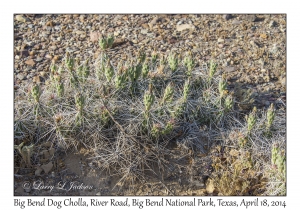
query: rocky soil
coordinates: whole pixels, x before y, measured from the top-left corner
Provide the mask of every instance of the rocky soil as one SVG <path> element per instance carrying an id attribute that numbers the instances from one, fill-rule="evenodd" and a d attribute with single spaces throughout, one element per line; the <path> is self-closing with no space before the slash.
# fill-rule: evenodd
<path id="1" fill-rule="evenodd" d="M 149 56 L 154 49 L 167 54 L 172 50 L 183 54 L 190 50 L 197 58 L 199 67 L 206 65 L 209 60 L 214 59 L 218 64 L 218 74 L 226 74 L 230 88 L 238 87 L 252 90 L 255 98 L 255 105 L 259 107 L 268 107 L 272 102 L 279 106 L 285 106 L 286 100 L 286 14 L 258 15 L 218 14 L 220 15 L 182 14 L 135 15 L 127 14 L 108 15 L 104 14 L 91 15 L 36 15 L 24 14 L 14 16 L 14 88 L 16 92 L 23 85 L 29 85 L 35 82 L 43 84 L 47 82 L 51 62 L 62 63 L 65 53 L 69 52 L 82 60 L 92 57 L 96 60 L 100 52 L 98 40 L 102 35 L 113 34 L 116 40 L 114 46 L 109 52 L 109 56 L 114 63 L 135 55 L 139 49 L 143 48 Z M 62 152 L 57 155 L 53 165 L 43 170 L 48 172 L 37 176 L 36 169 L 15 169 L 15 195 L 129 195 L 134 192 L 130 188 L 119 190 L 113 177 L 106 177 L 92 167 L 91 163 L 86 161 L 88 151 L 81 150 L 77 155 L 73 154 L 67 156 Z M 176 176 L 171 176 L 165 183 L 150 181 L 135 187 L 134 194 L 143 195 L 208 195 L 205 179 L 209 174 L 209 162 L 198 164 L 206 164 L 207 172 L 196 173 L 192 178 L 185 178 L 187 171 L 178 169 Z M 76 190 L 51 190 L 24 189 L 24 181 L 32 182 L 39 179 L 43 181 L 44 185 L 57 185 L 63 180 L 70 185 L 70 180 L 77 181 L 86 185 L 93 185 L 94 189 Z M 42 148 L 50 152 L 52 147 L 49 145 Z"/>

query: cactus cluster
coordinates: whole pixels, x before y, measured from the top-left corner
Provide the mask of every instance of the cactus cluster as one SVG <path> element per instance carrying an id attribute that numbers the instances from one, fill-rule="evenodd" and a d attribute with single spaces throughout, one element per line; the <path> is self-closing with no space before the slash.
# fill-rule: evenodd
<path id="1" fill-rule="evenodd" d="M 99 39 L 99 45 L 102 50 L 105 50 L 112 47 L 114 42 L 114 37 L 115 36 L 111 35 L 106 36 L 108 37 L 102 36 L 103 37 Z"/>
<path id="2" fill-rule="evenodd" d="M 18 122 L 15 126 L 30 127 L 38 128 L 38 137 L 52 139 L 55 144 L 60 145 L 77 146 L 79 142 L 93 149 L 96 159 L 100 166 L 108 170 L 112 168 L 119 171 L 123 177 L 133 175 L 139 177 L 144 167 L 152 168 L 150 163 L 158 160 L 162 162 L 160 169 L 167 169 L 162 165 L 168 161 L 163 159 L 171 149 L 166 147 L 171 142 L 175 142 L 176 146 L 183 145 L 184 150 L 180 151 L 183 157 L 187 151 L 194 152 L 200 151 L 199 147 L 206 138 L 202 138 L 205 134 L 210 140 L 223 138 L 223 134 L 234 125 L 240 134 L 234 140 L 241 150 L 249 149 L 249 142 L 255 144 L 271 142 L 269 134 L 267 139 L 261 130 L 266 130 L 270 133 L 281 133 L 275 129 L 278 120 L 275 116 L 275 109 L 273 103 L 261 120 L 259 111 L 255 108 L 244 119 L 245 113 L 239 113 L 234 110 L 235 104 L 239 104 L 238 98 L 233 91 L 228 93 L 225 76 L 216 76 L 217 63 L 213 61 L 199 74 L 193 72 L 197 62 L 191 52 L 187 53 L 183 61 L 179 62 L 181 56 L 172 52 L 167 56 L 155 51 L 148 55 L 142 49 L 137 52 L 135 57 L 118 63 L 118 67 L 114 66 L 115 62 L 109 55 L 108 48 L 112 47 L 113 37 L 109 36 L 100 39 L 99 44 L 102 50 L 99 57 L 94 63 L 88 60 L 82 61 L 76 60 L 74 55 L 66 54 L 64 63 L 59 67 L 53 63 L 50 68 L 50 81 L 43 88 L 43 95 L 39 85 L 35 84 L 30 91 L 26 101 L 20 93 L 17 98 L 19 110 L 15 111 Z M 272 150 L 272 162 L 280 172 L 284 171 L 284 156 L 278 146 Z M 21 145 L 15 146 L 28 166 L 29 164 L 32 147 Z M 247 159 L 247 165 L 232 167 L 234 170 L 244 168 L 251 169 L 250 160 Z M 179 131 L 184 131 L 184 135 L 178 135 Z M 206 141 L 205 149 L 209 147 Z M 207 128 L 211 129 L 208 133 Z"/>

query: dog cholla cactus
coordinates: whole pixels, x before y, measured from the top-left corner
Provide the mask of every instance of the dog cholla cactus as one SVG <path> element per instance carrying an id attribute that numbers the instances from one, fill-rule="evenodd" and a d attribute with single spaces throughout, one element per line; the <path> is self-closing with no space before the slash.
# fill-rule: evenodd
<path id="1" fill-rule="evenodd" d="M 247 128 L 248 134 L 250 134 L 252 130 L 256 123 L 257 119 L 256 112 L 257 112 L 257 108 L 255 106 L 252 111 L 249 115 L 250 116 L 246 116 L 247 124 Z"/>
<path id="2" fill-rule="evenodd" d="M 153 93 L 153 88 L 152 84 L 149 84 L 149 89 L 145 92 L 144 96 L 144 100 L 143 100 L 145 107 L 146 112 L 148 112 L 150 109 L 154 102 L 155 97 Z"/>
<path id="3" fill-rule="evenodd" d="M 108 59 L 105 66 L 105 75 L 108 82 L 110 82 L 112 78 L 114 75 L 114 71 L 113 67 L 110 62 L 110 59 Z"/>
<path id="4" fill-rule="evenodd" d="M 151 135 L 155 138 L 158 138 L 161 132 L 161 126 L 158 124 L 154 124 L 152 127 L 151 131 Z"/>
<path id="5" fill-rule="evenodd" d="M 184 102 L 188 101 L 187 100 L 190 89 L 190 81 L 188 80 L 186 80 L 184 85 L 183 98 Z"/>
<path id="6" fill-rule="evenodd" d="M 226 90 L 227 86 L 227 81 L 226 83 L 225 75 L 222 75 L 222 77 L 219 82 L 219 87 L 218 85 L 220 97 L 222 99 Z"/>
<path id="7" fill-rule="evenodd" d="M 99 45 L 102 50 L 106 50 L 108 46 L 107 39 L 103 37 L 99 39 Z"/>
<path id="8" fill-rule="evenodd" d="M 161 104 L 165 104 L 165 102 L 171 102 L 172 100 L 172 99 L 174 92 L 173 84 L 171 83 L 169 83 L 165 89 L 162 101 L 161 100 Z"/>
<path id="9" fill-rule="evenodd" d="M 184 64 L 187 68 L 187 73 L 186 71 L 187 76 L 191 76 L 192 71 L 195 66 L 195 60 L 193 58 L 191 51 L 189 51 L 183 61 Z"/>
<path id="10" fill-rule="evenodd" d="M 282 174 L 285 178 L 285 169 L 286 161 L 285 154 L 284 150 L 280 150 L 278 144 L 274 144 L 272 148 L 272 150 L 271 163 L 277 168 L 278 172 Z"/>
<path id="11" fill-rule="evenodd" d="M 79 93 L 78 92 L 75 96 L 75 103 L 78 111 L 79 110 L 81 113 L 82 111 L 85 103 L 85 99 L 83 95 Z"/>
<path id="12" fill-rule="evenodd" d="M 151 54 L 151 61 L 153 64 L 156 63 L 158 57 L 158 53 L 157 53 L 156 49 L 154 49 Z"/>
<path id="13" fill-rule="evenodd" d="M 138 64 L 142 64 L 145 60 L 146 58 L 146 54 L 142 48 L 138 51 Z"/>
<path id="14" fill-rule="evenodd" d="M 175 121 L 172 120 L 168 121 L 166 126 L 164 128 L 161 133 L 164 135 L 168 135 L 169 134 L 173 131 L 174 127 L 174 122 Z"/>
<path id="15" fill-rule="evenodd" d="M 215 74 L 217 67 L 217 63 L 216 63 L 212 60 L 210 61 L 209 70 L 209 80 L 208 78 L 209 82 L 210 83 Z"/>
<path id="16" fill-rule="evenodd" d="M 114 36 L 110 34 L 109 34 L 107 38 L 107 48 L 111 48 L 113 46 L 114 40 Z"/>
<path id="17" fill-rule="evenodd" d="M 23 142 L 19 145 L 15 145 L 14 148 L 15 150 L 16 148 L 21 155 L 26 165 L 26 166 L 30 167 L 32 166 L 31 161 L 31 157 L 34 147 L 34 145 L 32 144 L 28 146 L 24 146 L 24 142 Z"/>
<path id="18" fill-rule="evenodd" d="M 174 72 L 178 67 L 179 60 L 177 54 L 172 52 L 171 52 L 168 58 L 168 62 L 171 70 Z"/>
<path id="19" fill-rule="evenodd" d="M 106 36 L 108 37 L 103 36 L 100 38 L 99 39 L 99 45 L 102 50 L 105 50 L 112 47 L 114 42 L 114 36 L 110 34 L 111 35 Z"/>
<path id="20" fill-rule="evenodd" d="M 66 53 L 65 64 L 66 66 L 69 71 L 72 72 L 74 69 L 75 62 L 74 58 L 71 58 L 69 52 Z"/>
<path id="21" fill-rule="evenodd" d="M 80 82 L 85 82 L 88 77 L 90 73 L 90 70 L 88 64 L 89 63 L 89 59 L 87 59 L 82 66 L 81 64 L 80 66 L 79 59 L 78 62 L 77 75 Z"/>
<path id="22" fill-rule="evenodd" d="M 147 78 L 149 71 L 149 64 L 148 66 L 149 59 L 147 58 L 143 64 L 142 67 L 142 76 L 144 79 Z"/>
<path id="23" fill-rule="evenodd" d="M 77 93 L 75 96 L 75 103 L 77 110 L 78 111 L 76 115 L 75 122 L 78 125 L 80 125 L 83 120 L 83 110 L 85 102 L 85 98 L 82 93 Z"/>
<path id="24" fill-rule="evenodd" d="M 121 89 L 125 87 L 126 83 L 126 72 L 123 72 L 121 67 L 119 66 L 117 74 L 115 78 L 115 85 L 117 89 Z"/>
<path id="25" fill-rule="evenodd" d="M 56 87 L 57 93 L 59 97 L 62 97 L 64 94 L 64 84 L 61 82 L 57 84 Z"/>
<path id="26" fill-rule="evenodd" d="M 40 88 L 38 84 L 34 84 L 31 91 L 31 94 L 34 99 L 35 102 L 38 103 L 39 103 L 41 92 L 40 93 Z"/>
<path id="27" fill-rule="evenodd" d="M 225 100 L 225 112 L 230 112 L 228 111 L 232 110 L 234 102 L 233 103 L 233 99 L 232 95 L 228 95 Z"/>

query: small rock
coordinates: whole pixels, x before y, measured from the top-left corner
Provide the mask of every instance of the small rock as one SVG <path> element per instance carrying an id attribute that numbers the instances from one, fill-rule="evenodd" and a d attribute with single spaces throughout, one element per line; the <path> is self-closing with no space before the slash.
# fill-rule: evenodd
<path id="1" fill-rule="evenodd" d="M 209 178 L 206 183 L 206 189 L 207 193 L 213 193 L 214 189 L 215 189 L 214 185 L 213 180 Z"/>
<path id="2" fill-rule="evenodd" d="M 197 181 L 193 181 L 191 184 L 194 186 L 199 187 L 201 188 L 205 186 L 205 184 L 201 182 L 196 180 Z"/>
<path id="3" fill-rule="evenodd" d="M 28 20 L 25 18 L 21 15 L 16 15 L 16 17 L 15 17 L 17 21 L 24 22 L 24 23 Z"/>
<path id="4" fill-rule="evenodd" d="M 281 77 L 280 80 L 281 85 L 284 87 L 286 86 L 286 77 Z"/>
<path id="5" fill-rule="evenodd" d="M 171 37 L 168 41 L 169 44 L 173 44 L 176 43 L 177 40 L 176 37 Z"/>
<path id="6" fill-rule="evenodd" d="M 53 21 L 48 21 L 46 24 L 46 26 L 53 27 Z"/>
<path id="7" fill-rule="evenodd" d="M 255 22 L 257 18 L 256 17 L 255 15 L 247 15 L 245 16 L 245 20 L 246 20 L 250 22 Z"/>
<path id="8" fill-rule="evenodd" d="M 159 36 L 154 39 L 161 41 L 162 40 L 163 40 L 162 36 Z"/>
<path id="9" fill-rule="evenodd" d="M 224 70 L 225 71 L 229 73 L 229 72 L 233 72 L 237 70 L 236 69 L 235 67 L 227 66 L 229 67 L 225 67 Z"/>
<path id="10" fill-rule="evenodd" d="M 150 28 L 151 29 L 152 29 L 154 24 L 156 24 L 156 23 L 158 19 L 158 17 L 154 17 L 152 21 L 148 24 Z"/>
<path id="11" fill-rule="evenodd" d="M 18 75 L 17 73 L 17 78 L 20 80 L 24 80 L 26 78 L 24 74 L 20 73 Z"/>
<path id="12" fill-rule="evenodd" d="M 149 25 L 147 24 L 142 24 L 142 27 L 145 29 L 149 29 Z"/>
<path id="13" fill-rule="evenodd" d="M 53 148 L 49 149 L 49 152 L 50 156 L 53 156 L 55 152 L 55 150 L 56 149 Z"/>
<path id="14" fill-rule="evenodd" d="M 181 25 L 177 25 L 176 27 L 177 31 L 183 31 L 187 29 L 192 30 L 196 29 L 195 28 L 195 26 L 191 24 L 183 24 Z"/>
<path id="15" fill-rule="evenodd" d="M 33 48 L 37 50 L 40 50 L 41 48 L 41 44 L 36 44 L 36 46 L 35 44 Z"/>
<path id="16" fill-rule="evenodd" d="M 41 70 L 40 74 L 43 78 L 44 77 L 46 76 L 46 72 L 42 71 Z"/>
<path id="17" fill-rule="evenodd" d="M 81 22 L 84 22 L 85 19 L 85 15 L 80 15 L 79 18 Z"/>
<path id="18" fill-rule="evenodd" d="M 268 36 L 265 34 L 260 34 L 260 36 L 261 38 L 266 39 Z"/>
<path id="19" fill-rule="evenodd" d="M 57 46 L 53 45 L 55 46 L 50 46 L 49 49 L 54 51 L 55 50 L 57 49 Z"/>
<path id="20" fill-rule="evenodd" d="M 44 57 L 51 60 L 52 58 L 53 57 L 49 54 L 48 54 Z"/>
<path id="21" fill-rule="evenodd" d="M 45 164 L 40 167 L 44 170 L 45 174 L 47 174 L 52 170 L 53 166 L 52 162 L 47 163 L 49 164 Z"/>
<path id="22" fill-rule="evenodd" d="M 147 34 L 148 32 L 148 30 L 146 29 L 142 29 L 141 32 L 141 34 Z"/>
<path id="23" fill-rule="evenodd" d="M 59 60 L 59 56 L 57 55 L 56 54 L 53 58 L 54 62 L 55 61 Z"/>
<path id="24" fill-rule="evenodd" d="M 276 22 L 272 20 L 271 22 L 270 20 L 269 27 L 270 28 L 275 27 L 276 26 Z"/>
<path id="25" fill-rule="evenodd" d="M 35 51 L 30 51 L 29 54 L 30 56 L 34 56 L 35 55 Z"/>
<path id="26" fill-rule="evenodd" d="M 16 60 L 19 60 L 20 58 L 19 54 L 18 56 L 17 54 L 15 57 Z"/>
<path id="27" fill-rule="evenodd" d="M 223 18 L 226 20 L 228 20 L 234 17 L 230 14 L 225 14 L 227 15 L 223 15 Z"/>
<path id="28" fill-rule="evenodd" d="M 35 170 L 35 175 L 38 176 L 40 176 L 43 170 L 41 167 L 38 167 L 36 171 Z"/>
<path id="29" fill-rule="evenodd" d="M 75 31 L 75 33 L 81 35 L 81 34 L 85 34 L 85 31 Z"/>
<path id="30" fill-rule="evenodd" d="M 45 159 L 49 159 L 50 155 L 48 150 L 44 150 L 41 152 Z"/>
<path id="31" fill-rule="evenodd" d="M 21 51 L 20 52 L 20 56 L 24 58 L 24 57 L 28 57 L 29 55 L 29 54 L 28 50 L 23 50 Z"/>
<path id="32" fill-rule="evenodd" d="M 220 38 L 218 38 L 217 42 L 220 43 L 226 41 L 224 39 Z"/>
<path id="33" fill-rule="evenodd" d="M 90 39 L 92 42 L 96 42 L 99 41 L 100 35 L 100 33 L 98 32 L 91 32 L 90 35 Z"/>
<path id="34" fill-rule="evenodd" d="M 233 20 L 232 23 L 234 25 L 239 25 L 241 22 L 237 20 Z"/>
<path id="35" fill-rule="evenodd" d="M 115 31 L 114 34 L 115 38 L 116 37 L 120 35 L 120 31 Z"/>
<path id="36" fill-rule="evenodd" d="M 25 63 L 28 65 L 34 66 L 35 64 L 34 60 L 32 59 L 28 59 L 30 60 L 26 60 Z"/>
<path id="37" fill-rule="evenodd" d="M 43 60 L 43 58 L 41 57 L 37 57 L 36 60 L 36 62 L 39 62 Z"/>

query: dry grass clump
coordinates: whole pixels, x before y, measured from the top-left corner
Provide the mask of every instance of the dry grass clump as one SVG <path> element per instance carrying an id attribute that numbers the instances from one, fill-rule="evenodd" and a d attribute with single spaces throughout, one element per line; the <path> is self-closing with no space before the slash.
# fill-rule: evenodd
<path id="1" fill-rule="evenodd" d="M 271 161 L 271 145 L 279 141 L 282 145 L 286 129 L 275 113 L 273 105 L 266 114 L 259 115 L 256 110 L 252 111 L 243 123 L 244 116 L 235 110 L 239 102 L 234 92 L 229 92 L 225 75 L 216 76 L 217 63 L 212 61 L 201 68 L 196 68 L 197 64 L 191 52 L 187 53 L 182 62 L 179 55 L 172 52 L 168 55 L 162 55 L 154 51 L 149 58 L 141 49 L 136 57 L 114 66 L 106 52 L 113 45 L 113 37 L 109 36 L 101 39 L 99 43 L 103 50 L 96 62 L 75 60 L 68 52 L 64 58 L 65 64 L 59 67 L 53 64 L 50 68 L 49 80 L 43 87 L 36 84 L 25 86 L 19 91 L 15 93 L 15 148 L 19 151 L 27 165 L 29 165 L 28 148 L 37 147 L 41 142 L 50 141 L 62 149 L 67 150 L 82 145 L 93 151 L 92 161 L 101 169 L 107 171 L 110 175 L 120 175 L 120 183 L 139 181 L 144 180 L 149 171 L 160 180 L 162 171 L 168 170 L 168 156 L 172 155 L 170 144 L 174 143 L 191 154 L 200 153 L 206 153 L 208 149 L 215 141 L 217 137 L 224 130 L 229 134 L 235 130 L 239 130 L 240 136 L 229 141 L 240 155 L 229 155 L 224 165 L 221 159 L 215 159 L 216 186 L 222 195 L 247 194 L 251 185 L 260 183 L 261 179 L 253 177 L 265 172 L 263 168 L 270 165 L 274 165 L 284 174 L 282 167 L 284 156 L 281 152 L 283 146 L 277 146 L 276 153 Z M 33 137 L 31 141 L 22 145 L 22 140 L 27 134 Z M 251 101 L 248 94 L 240 100 L 242 104 Z M 264 159 L 258 160 L 252 157 L 259 154 Z M 234 183 L 237 187 L 231 188 L 228 183 Z"/>

